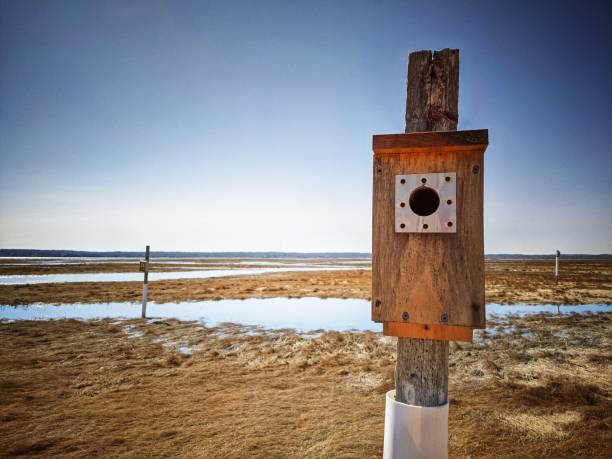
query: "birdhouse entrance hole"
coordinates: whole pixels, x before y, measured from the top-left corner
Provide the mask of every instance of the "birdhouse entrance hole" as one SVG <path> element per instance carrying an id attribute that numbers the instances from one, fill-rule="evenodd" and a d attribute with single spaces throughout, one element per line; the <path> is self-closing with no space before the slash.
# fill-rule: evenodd
<path id="1" fill-rule="evenodd" d="M 438 208 L 440 203 L 440 199 L 438 193 L 430 187 L 423 186 L 414 190 L 411 194 L 409 200 L 409 206 L 414 213 L 420 216 L 428 216 L 433 214 Z"/>

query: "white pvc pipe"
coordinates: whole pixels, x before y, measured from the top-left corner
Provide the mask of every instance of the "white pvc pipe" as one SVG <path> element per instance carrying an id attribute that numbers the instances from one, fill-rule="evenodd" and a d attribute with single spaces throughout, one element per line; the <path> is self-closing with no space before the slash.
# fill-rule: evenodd
<path id="1" fill-rule="evenodd" d="M 386 393 L 383 459 L 390 459 L 448 459 L 448 403 L 438 407 L 422 407 L 405 404 L 395 400 L 395 389 Z"/>
<path id="2" fill-rule="evenodd" d="M 143 286 L 143 290 L 142 309 L 141 316 L 142 318 L 146 318 L 146 311 L 148 292 L 148 283 L 144 283 Z"/>
<path id="3" fill-rule="evenodd" d="M 558 279 L 559 271 L 559 256 L 556 256 L 555 259 L 555 277 L 557 277 Z"/>

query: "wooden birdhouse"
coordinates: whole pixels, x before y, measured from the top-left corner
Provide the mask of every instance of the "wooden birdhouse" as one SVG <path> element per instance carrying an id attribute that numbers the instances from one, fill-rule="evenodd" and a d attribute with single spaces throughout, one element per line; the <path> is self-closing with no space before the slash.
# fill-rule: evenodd
<path id="1" fill-rule="evenodd" d="M 402 337 L 464 341 L 471 341 L 473 328 L 485 328 L 483 212 L 483 161 L 488 142 L 488 130 L 431 132 L 373 136 L 374 167 L 373 176 L 372 320 L 383 323 L 383 334 Z"/>

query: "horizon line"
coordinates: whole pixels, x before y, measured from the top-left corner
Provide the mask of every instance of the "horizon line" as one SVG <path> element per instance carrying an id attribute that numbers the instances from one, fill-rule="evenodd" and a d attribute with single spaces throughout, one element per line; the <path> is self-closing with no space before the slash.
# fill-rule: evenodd
<path id="1" fill-rule="evenodd" d="M 151 255 L 156 254 L 159 256 L 170 255 L 210 256 L 219 255 L 267 255 L 267 259 L 272 255 L 321 255 L 332 256 L 351 255 L 360 258 L 371 257 L 371 252 L 355 251 L 292 251 L 264 250 L 247 251 L 243 250 L 227 251 L 171 250 L 151 250 Z M 42 256 L 55 256 L 59 257 L 74 256 L 101 256 L 105 255 L 124 256 L 139 256 L 145 251 L 131 250 L 86 250 L 64 249 L 6 249 L 2 248 L 0 251 L 0 257 L 31 256 L 37 255 Z M 555 252 L 545 253 L 521 253 L 500 252 L 496 253 L 484 253 L 485 257 L 501 257 L 505 256 L 514 257 L 555 257 Z M 612 257 L 612 253 L 563 253 L 562 251 L 561 256 L 570 257 Z"/>

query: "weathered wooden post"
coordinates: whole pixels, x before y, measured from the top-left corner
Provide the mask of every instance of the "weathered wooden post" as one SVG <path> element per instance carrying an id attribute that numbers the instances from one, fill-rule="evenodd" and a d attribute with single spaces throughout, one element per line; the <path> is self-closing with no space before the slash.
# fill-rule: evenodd
<path id="1" fill-rule="evenodd" d="M 148 293 L 148 276 L 150 253 L 150 246 L 147 244 L 145 254 L 145 260 L 141 260 L 139 265 L 140 271 L 144 273 L 143 293 L 142 304 L 141 318 L 146 318 L 146 312 Z"/>
<path id="2" fill-rule="evenodd" d="M 414 52 L 409 55 L 405 134 L 377 135 L 373 137 L 374 162 L 373 225 L 372 265 L 373 269 L 372 319 L 383 324 L 383 334 L 398 337 L 396 376 L 396 390 L 387 393 L 384 458 L 446 457 L 448 436 L 448 363 L 449 341 L 472 341 L 472 328 L 485 328 L 483 216 L 483 159 L 488 140 L 488 131 L 457 131 L 458 113 L 459 50 L 446 49 L 438 52 L 424 51 Z"/>

